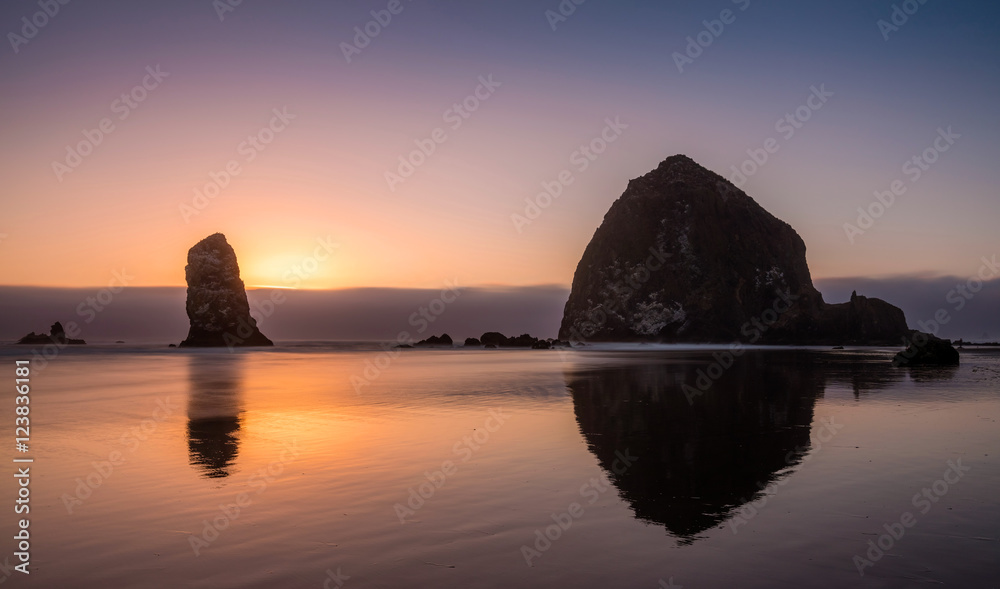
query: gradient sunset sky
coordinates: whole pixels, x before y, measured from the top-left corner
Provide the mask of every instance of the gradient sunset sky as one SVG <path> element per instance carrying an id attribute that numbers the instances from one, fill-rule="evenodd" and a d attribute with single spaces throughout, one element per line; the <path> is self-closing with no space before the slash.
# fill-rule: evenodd
<path id="1" fill-rule="evenodd" d="M 135 286 L 182 286 L 187 248 L 211 233 L 224 232 L 236 250 L 246 285 L 290 286 L 288 272 L 314 254 L 320 239 L 338 243 L 337 251 L 299 281 L 303 288 L 438 287 L 455 278 L 465 285 L 568 285 L 586 243 L 626 184 L 672 154 L 683 153 L 726 177 L 771 137 L 780 148 L 742 187 L 765 208 L 794 227 L 806 241 L 812 277 L 927 275 L 971 276 L 998 248 L 1000 165 L 1000 5 L 987 2 L 895 2 L 920 8 L 886 38 L 877 21 L 891 21 L 894 2 L 865 0 L 834 2 L 727 0 L 694 3 L 587 0 L 553 28 L 546 10 L 559 11 L 559 1 L 401 1 L 402 10 L 348 63 L 343 49 L 389 0 L 338 2 L 245 0 L 219 18 L 219 0 L 70 2 L 43 20 L 38 1 L 12 0 L 0 6 L 0 25 L 7 42 L 0 55 L 1 176 L 4 182 L 0 220 L 0 284 L 66 287 L 102 286 L 124 268 Z M 843 228 L 897 179 L 908 189 L 887 212 L 851 244 Z M 519 232 L 510 218 L 566 168 L 575 178 L 559 198 Z M 411 177 L 391 189 L 384 175 L 440 127 L 446 138 Z M 583 171 L 570 158 L 617 117 L 628 128 Z M 732 22 L 680 73 L 674 58 L 727 8 Z M 805 104 L 815 86 L 833 94 L 789 139 L 775 128 L 776 121 Z M 241 170 L 199 213 L 185 219 L 181 209 L 234 159 Z M 59 174 L 52 168 L 107 117 L 114 127 L 74 169 Z M 928 148 L 948 128 L 960 136 L 915 182 L 902 165 Z M 458 128 L 446 112 L 489 78 L 500 84 Z M 253 159 L 243 142 L 270 124 L 276 108 L 295 117 Z M 133 108 L 116 101 L 145 81 L 153 87 Z M 24 17 L 44 24 L 28 39 Z M 146 68 L 170 74 L 154 83 Z"/>

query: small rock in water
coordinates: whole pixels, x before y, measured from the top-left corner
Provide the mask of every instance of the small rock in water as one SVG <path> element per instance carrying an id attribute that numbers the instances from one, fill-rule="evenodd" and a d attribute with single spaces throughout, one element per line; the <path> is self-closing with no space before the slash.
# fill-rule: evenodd
<path id="1" fill-rule="evenodd" d="M 956 366 L 960 364 L 960 354 L 953 346 L 950 340 L 941 339 L 934 336 L 914 331 L 912 343 L 904 351 L 897 353 L 893 360 L 893 366 Z"/>

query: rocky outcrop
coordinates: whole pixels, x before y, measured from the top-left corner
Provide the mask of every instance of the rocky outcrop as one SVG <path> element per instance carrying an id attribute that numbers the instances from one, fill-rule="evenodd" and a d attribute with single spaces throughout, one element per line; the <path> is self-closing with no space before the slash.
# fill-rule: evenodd
<path id="1" fill-rule="evenodd" d="M 497 332 L 486 332 L 479 338 L 482 344 L 487 347 L 498 347 L 505 344 L 508 338 L 501 333 Z"/>
<path id="2" fill-rule="evenodd" d="M 508 338 L 500 347 L 523 347 L 530 348 L 537 344 L 539 339 L 529 334 L 522 334 L 518 336 Z"/>
<path id="3" fill-rule="evenodd" d="M 260 332 L 255 319 L 250 315 L 250 309 L 235 253 L 223 234 L 217 233 L 202 240 L 189 250 L 185 272 L 188 286 L 186 308 L 190 323 L 188 338 L 181 342 L 180 347 L 215 347 L 272 346 L 272 342 Z"/>
<path id="4" fill-rule="evenodd" d="M 893 365 L 899 367 L 932 366 L 958 366 L 960 362 L 960 355 L 949 340 L 940 339 L 934 336 L 914 331 L 912 343 L 903 351 L 896 354 L 893 360 Z"/>
<path id="5" fill-rule="evenodd" d="M 447 347 L 453 347 L 453 339 L 446 333 L 441 336 L 432 336 L 424 340 L 417 342 L 414 346 L 423 347 L 438 347 L 442 346 Z"/>
<path id="6" fill-rule="evenodd" d="M 898 344 L 910 331 L 901 310 L 881 300 L 854 295 L 848 303 L 828 305 L 812 284 L 803 239 L 786 223 L 776 218 L 733 184 L 681 154 L 664 160 L 654 171 L 631 181 L 622 196 L 613 204 L 588 245 L 577 268 L 558 338 L 579 341 L 738 342 L 757 344 Z"/>
<path id="7" fill-rule="evenodd" d="M 510 348 L 514 347 L 523 348 L 548 349 L 548 347 L 542 348 L 536 348 L 540 342 L 539 338 L 526 334 L 522 334 L 515 337 L 508 337 L 498 332 L 486 332 L 479 339 L 480 343 L 488 348 L 492 347 L 501 348 Z"/>
<path id="8" fill-rule="evenodd" d="M 50 328 L 50 334 L 36 334 L 32 332 L 26 335 L 19 340 L 16 344 L 29 345 L 40 345 L 53 344 L 61 346 L 66 345 L 82 345 L 87 343 L 82 339 L 68 338 L 61 323 L 57 321 Z M 71 327 L 74 325 L 70 323 Z"/>
<path id="9" fill-rule="evenodd" d="M 468 347 L 477 347 L 483 345 L 479 339 L 470 337 L 465 339 L 464 345 Z"/>

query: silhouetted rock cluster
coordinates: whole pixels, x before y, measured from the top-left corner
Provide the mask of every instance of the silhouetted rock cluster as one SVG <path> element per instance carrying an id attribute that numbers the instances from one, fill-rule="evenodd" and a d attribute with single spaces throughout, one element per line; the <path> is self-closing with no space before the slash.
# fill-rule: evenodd
<path id="1" fill-rule="evenodd" d="M 844 304 L 827 304 L 812 284 L 803 239 L 786 223 L 776 218 L 733 184 L 681 154 L 664 160 L 654 171 L 632 181 L 605 216 L 578 264 L 558 337 L 578 341 L 743 342 L 755 344 L 839 344 L 872 345 L 897 344 L 910 333 L 902 310 L 885 302 L 856 295 Z"/>
<path id="2" fill-rule="evenodd" d="M 452 347 L 453 345 L 453 339 L 446 333 L 441 336 L 432 336 L 424 340 L 417 342 L 414 346 L 423 347 L 443 346 Z"/>
<path id="3" fill-rule="evenodd" d="M 498 347 L 502 345 L 506 345 L 508 338 L 499 332 L 485 332 L 479 339 L 484 346 L 491 347 Z"/>
<path id="4" fill-rule="evenodd" d="M 487 349 L 508 348 L 550 349 L 557 347 L 571 347 L 569 342 L 551 339 L 543 340 L 525 333 L 515 337 L 508 337 L 498 332 L 486 332 L 479 338 L 470 337 L 464 340 L 464 347 L 483 347 Z M 413 345 L 396 344 L 393 348 L 432 347 L 454 347 L 454 342 L 447 333 L 440 336 L 432 336 Z"/>
<path id="5" fill-rule="evenodd" d="M 272 342 L 260 332 L 255 319 L 250 315 L 250 309 L 235 253 L 223 234 L 217 233 L 202 240 L 189 250 L 185 272 L 188 286 L 186 308 L 190 323 L 189 336 L 179 345 L 183 347 L 212 347 L 273 346 Z"/>
<path id="6" fill-rule="evenodd" d="M 893 365 L 906 367 L 919 366 L 956 366 L 960 364 L 960 354 L 953 346 L 950 340 L 946 340 L 918 332 L 914 332 L 913 341 L 904 351 L 897 353 L 893 360 Z"/>
<path id="7" fill-rule="evenodd" d="M 35 345 L 44 345 L 48 344 L 65 345 L 82 345 L 87 343 L 82 339 L 68 338 L 61 323 L 57 321 L 50 328 L 50 332 L 48 335 L 31 332 L 20 339 L 16 344 Z"/>
<path id="8" fill-rule="evenodd" d="M 529 334 L 524 334 L 514 337 L 508 337 L 498 332 L 486 332 L 477 340 L 475 337 L 465 341 L 467 346 L 475 346 L 482 345 L 489 349 L 498 348 L 516 348 L 549 349 L 555 347 L 567 347 L 571 344 L 567 342 L 549 339 L 545 340 L 540 339 Z"/>

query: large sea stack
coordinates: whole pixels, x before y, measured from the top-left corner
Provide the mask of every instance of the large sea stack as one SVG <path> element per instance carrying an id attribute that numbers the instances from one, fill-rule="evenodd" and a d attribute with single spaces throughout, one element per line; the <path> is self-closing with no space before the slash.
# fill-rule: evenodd
<path id="1" fill-rule="evenodd" d="M 902 310 L 881 300 L 854 295 L 848 303 L 827 304 L 813 285 L 807 264 L 805 244 L 793 228 L 768 212 L 735 185 L 681 154 L 665 159 L 655 170 L 630 182 L 622 196 L 611 207 L 585 251 L 576 271 L 558 337 L 578 341 L 739 342 L 770 344 L 816 344 L 895 345 L 911 334 Z"/>
<path id="2" fill-rule="evenodd" d="M 249 304 L 239 269 L 235 252 L 222 233 L 216 233 L 199 242 L 189 250 L 185 270 L 188 287 L 186 309 L 190 322 L 188 338 L 181 343 L 181 347 L 207 347 L 272 346 L 273 342 L 263 335 L 258 328 L 255 320 L 250 314 Z"/>

